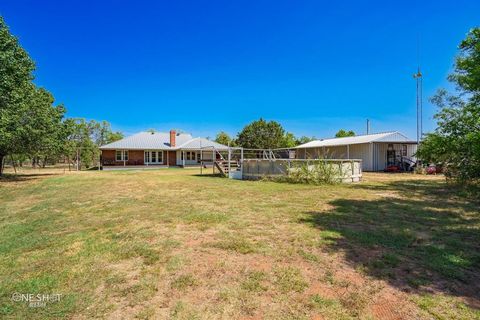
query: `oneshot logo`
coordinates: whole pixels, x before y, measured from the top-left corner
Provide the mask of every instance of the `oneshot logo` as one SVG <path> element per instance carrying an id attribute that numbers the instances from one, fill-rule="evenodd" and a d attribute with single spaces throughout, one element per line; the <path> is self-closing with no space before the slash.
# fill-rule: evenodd
<path id="1" fill-rule="evenodd" d="M 46 307 L 50 303 L 60 302 L 62 294 L 57 293 L 47 294 L 20 293 L 16 292 L 12 294 L 11 300 L 14 302 L 21 302 L 28 303 L 28 306 L 35 308 L 42 307 Z"/>

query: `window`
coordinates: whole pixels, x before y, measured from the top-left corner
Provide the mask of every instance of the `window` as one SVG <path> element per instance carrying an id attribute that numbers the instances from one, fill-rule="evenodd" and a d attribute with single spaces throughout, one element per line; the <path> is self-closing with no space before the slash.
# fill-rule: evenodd
<path id="1" fill-rule="evenodd" d="M 195 161 L 196 159 L 196 153 L 192 151 L 182 151 L 181 154 L 181 160 L 183 161 L 185 156 L 185 160 Z"/>
<path id="2" fill-rule="evenodd" d="M 405 144 L 403 145 L 402 146 L 402 156 L 407 156 L 407 145 Z"/>
<path id="3" fill-rule="evenodd" d="M 126 150 L 116 150 L 116 161 L 128 161 L 128 151 Z"/>
<path id="4" fill-rule="evenodd" d="M 158 164 L 163 162 L 163 152 L 161 151 L 144 151 L 144 163 L 147 164 Z"/>

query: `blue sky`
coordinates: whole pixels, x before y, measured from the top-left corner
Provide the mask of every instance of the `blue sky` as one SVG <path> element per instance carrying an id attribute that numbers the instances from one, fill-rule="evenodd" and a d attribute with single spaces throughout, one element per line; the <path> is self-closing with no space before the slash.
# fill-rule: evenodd
<path id="1" fill-rule="evenodd" d="M 445 79 L 451 69 L 458 45 L 470 28 L 480 24 L 480 1 L 340 1 L 165 1 L 45 1 L 1 0 L 0 13 L 37 64 L 36 83 L 52 91 L 58 103 L 64 103 L 68 110 L 68 116 L 110 121 L 115 129 L 129 134 L 151 128 L 165 131 L 171 128 L 179 128 L 197 135 L 213 137 L 220 129 L 235 134 L 247 123 L 260 117 L 281 122 L 287 130 L 299 135 L 330 137 L 340 128 L 352 129 L 358 133 L 364 133 L 366 119 L 370 118 L 372 131 L 400 130 L 415 139 L 415 82 L 412 77 L 417 65 L 417 40 L 420 36 L 420 59 L 424 75 L 424 131 L 434 129 L 432 116 L 436 109 L 426 100 L 440 87 L 450 86 Z"/>

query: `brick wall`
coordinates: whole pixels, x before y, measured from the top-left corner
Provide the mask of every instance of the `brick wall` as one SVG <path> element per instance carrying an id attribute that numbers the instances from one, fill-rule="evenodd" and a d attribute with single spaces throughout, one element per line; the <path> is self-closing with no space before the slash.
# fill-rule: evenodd
<path id="1" fill-rule="evenodd" d="M 144 163 L 144 151 L 142 150 L 129 150 L 128 155 L 129 160 L 125 162 L 126 165 L 143 165 Z M 123 166 L 124 162 L 122 161 L 116 161 L 116 150 L 102 150 L 102 160 L 104 165 L 119 165 Z"/>

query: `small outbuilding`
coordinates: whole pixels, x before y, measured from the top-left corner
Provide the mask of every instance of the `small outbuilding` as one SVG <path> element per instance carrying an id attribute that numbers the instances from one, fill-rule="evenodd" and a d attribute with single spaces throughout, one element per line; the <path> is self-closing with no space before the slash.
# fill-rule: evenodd
<path id="1" fill-rule="evenodd" d="M 398 131 L 388 132 L 347 137 L 316 140 L 300 145 L 296 147 L 296 158 L 301 159 L 362 159 L 362 171 L 383 171 L 389 166 L 397 166 L 401 169 L 406 170 L 411 170 L 416 163 L 415 155 L 417 148 L 417 142 L 410 139 Z"/>

